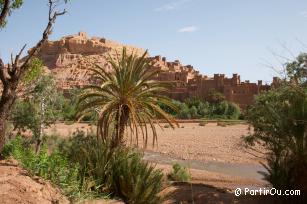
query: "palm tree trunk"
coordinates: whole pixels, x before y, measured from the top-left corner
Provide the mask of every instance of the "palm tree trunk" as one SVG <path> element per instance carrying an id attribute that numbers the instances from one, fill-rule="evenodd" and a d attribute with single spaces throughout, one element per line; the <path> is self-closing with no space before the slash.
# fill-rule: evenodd
<path id="1" fill-rule="evenodd" d="M 128 113 L 127 109 L 123 109 L 121 115 L 117 114 L 116 119 L 117 117 L 115 128 L 116 134 L 115 132 L 115 137 L 111 144 L 111 148 L 115 148 L 119 146 L 124 146 L 124 138 L 125 128 L 127 124 L 128 120 Z M 118 119 L 119 117 L 119 121 Z"/>

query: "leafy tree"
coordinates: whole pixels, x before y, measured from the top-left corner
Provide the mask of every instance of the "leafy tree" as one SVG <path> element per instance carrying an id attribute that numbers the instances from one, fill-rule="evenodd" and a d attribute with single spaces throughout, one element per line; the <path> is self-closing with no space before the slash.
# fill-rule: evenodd
<path id="1" fill-rule="evenodd" d="M 18 100 L 11 114 L 11 119 L 13 122 L 14 128 L 19 130 L 23 130 L 30 129 L 36 142 L 36 152 L 39 152 L 41 144 L 45 126 L 50 126 L 48 125 L 53 124 L 59 115 L 59 111 L 61 111 L 61 107 L 58 107 L 58 101 L 57 99 L 60 94 L 58 93 L 54 79 L 48 75 L 41 75 L 32 88 L 33 89 L 27 91 L 27 98 L 24 100 Z"/>
<path id="2" fill-rule="evenodd" d="M 28 55 L 24 57 L 22 61 L 20 59 L 23 52 L 26 47 L 26 45 L 23 46 L 19 52 L 14 58 L 12 54 L 11 63 L 5 65 L 2 59 L 0 57 L 0 79 L 2 83 L 2 92 L 0 100 L 0 155 L 5 143 L 5 124 L 6 120 L 9 116 L 14 103 L 17 98 L 17 89 L 23 76 L 28 69 L 30 61 L 40 49 L 47 40 L 52 31 L 53 26 L 58 16 L 60 16 L 66 13 L 65 10 L 61 12 L 55 11 L 55 4 L 60 1 L 54 0 L 49 0 L 48 22 L 43 32 L 42 37 L 33 48 L 29 50 Z M 0 26 L 3 27 L 7 22 L 7 18 L 10 13 L 15 9 L 20 8 L 23 2 L 22 0 L 0 0 Z M 63 1 L 67 2 L 66 0 Z"/>
<path id="3" fill-rule="evenodd" d="M 222 102 L 215 105 L 214 109 L 213 114 L 216 115 L 226 116 L 228 109 L 228 102 L 226 101 L 222 101 Z"/>
<path id="4" fill-rule="evenodd" d="M 224 101 L 217 103 L 210 103 L 206 101 L 202 101 L 201 99 L 197 98 L 192 98 L 185 101 L 186 102 L 173 101 L 173 103 L 177 106 L 179 110 L 177 114 L 175 114 L 167 109 L 163 106 L 160 105 L 161 108 L 169 113 L 170 113 L 178 118 L 183 119 L 190 119 L 207 118 L 214 119 L 218 118 L 231 119 L 237 119 L 239 118 L 241 113 L 240 110 L 239 106 L 235 104 L 230 102 Z"/>
<path id="5" fill-rule="evenodd" d="M 181 107 L 180 110 L 177 115 L 177 118 L 182 119 L 192 119 L 192 114 L 191 116 L 190 110 L 187 105 L 183 103 L 182 107 L 181 105 L 182 109 Z"/>
<path id="6" fill-rule="evenodd" d="M 43 72 L 43 64 L 42 60 L 41 60 L 37 58 L 32 58 L 27 66 L 27 70 L 25 72 L 24 76 L 22 77 L 22 81 L 24 85 L 28 87 L 30 86 L 32 82 L 36 81 L 41 75 Z"/>
<path id="7" fill-rule="evenodd" d="M 196 97 L 192 97 L 187 99 L 183 102 L 190 108 L 194 106 L 197 107 L 199 107 L 202 103 L 203 105 L 203 102 L 200 98 Z"/>
<path id="8" fill-rule="evenodd" d="M 174 118 L 159 107 L 158 103 L 162 104 L 176 110 L 176 108 L 170 99 L 161 94 L 167 90 L 167 84 L 157 81 L 151 79 L 160 71 L 149 71 L 149 62 L 146 57 L 147 53 L 146 51 L 140 58 L 134 54 L 128 55 L 124 47 L 121 58 L 118 56 L 117 62 L 110 58 L 109 62 L 112 66 L 112 72 L 106 72 L 104 68 L 97 66 L 91 70 L 96 78 L 101 82 L 97 85 L 93 85 L 85 88 L 85 92 L 81 95 L 78 106 L 78 119 L 95 110 L 99 111 L 98 128 L 98 133 L 105 142 L 111 136 L 112 148 L 124 144 L 124 132 L 128 126 L 137 140 L 140 134 L 142 135 L 144 144 L 147 145 L 148 131 L 148 124 L 153 133 L 153 146 L 157 140 L 157 136 L 155 124 L 155 119 L 160 118 L 166 120 L 173 128 L 176 123 Z M 109 133 L 112 122 L 115 130 Z"/>
<path id="9" fill-rule="evenodd" d="M 247 143 L 252 146 L 256 143 L 262 144 L 267 150 L 267 165 L 265 165 L 268 171 L 266 178 L 275 188 L 282 189 L 300 189 L 304 196 L 307 192 L 307 129 L 307 91 L 303 78 L 307 76 L 300 71 L 303 64 L 307 63 L 306 58 L 299 56 L 298 61 L 287 64 L 287 69 L 288 77 L 280 83 L 278 88 L 269 91 L 261 94 L 256 98 L 256 102 L 248 112 L 246 117 L 254 128 L 254 133 L 245 139 Z M 297 62 L 303 59 L 306 62 Z"/>
<path id="10" fill-rule="evenodd" d="M 294 81 L 294 83 L 299 84 L 306 86 L 307 80 L 307 53 L 303 53 L 299 55 L 295 61 L 291 62 L 286 64 L 286 69 L 288 78 L 292 81 Z"/>
<path id="11" fill-rule="evenodd" d="M 228 102 L 228 109 L 226 113 L 228 119 L 239 119 L 239 118 L 241 115 L 240 107 L 236 104 L 234 103 Z"/>

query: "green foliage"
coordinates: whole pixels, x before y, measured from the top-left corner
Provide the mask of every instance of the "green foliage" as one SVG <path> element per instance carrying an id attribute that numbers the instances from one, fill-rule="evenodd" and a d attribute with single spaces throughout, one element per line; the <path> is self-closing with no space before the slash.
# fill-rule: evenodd
<path id="1" fill-rule="evenodd" d="M 190 110 L 188 106 L 186 104 L 182 103 L 179 107 L 180 107 L 179 111 L 176 117 L 180 119 L 192 119 L 192 114 L 191 116 Z"/>
<path id="2" fill-rule="evenodd" d="M 27 66 L 27 70 L 24 75 L 22 79 L 22 81 L 26 84 L 24 85 L 29 85 L 37 80 L 41 75 L 43 71 L 43 63 L 40 59 L 36 58 L 32 58 Z"/>
<path id="3" fill-rule="evenodd" d="M 307 63 L 306 65 L 307 59 L 307 53 L 301 53 L 296 59 L 295 61 L 288 63 L 286 63 L 286 69 L 289 80 L 294 81 L 298 84 L 307 86 Z"/>
<path id="4" fill-rule="evenodd" d="M 194 98 L 187 99 L 185 102 L 173 101 L 174 105 L 178 107 L 178 114 L 176 114 L 170 111 L 163 106 L 160 105 L 161 108 L 167 112 L 175 116 L 180 119 L 198 119 L 202 118 L 209 119 L 238 119 L 241 115 L 240 109 L 239 106 L 233 103 L 225 101 L 223 101 L 216 103 L 210 103 L 194 97 Z"/>
<path id="5" fill-rule="evenodd" d="M 23 0 L 13 0 L 13 2 L 11 4 L 11 9 L 16 9 L 21 8 L 19 7 L 23 4 Z M 4 0 L 0 0 L 0 12 L 3 8 L 4 4 Z"/>
<path id="6" fill-rule="evenodd" d="M 215 90 L 216 89 L 212 89 L 210 91 L 209 89 L 208 97 L 208 101 L 211 103 L 215 103 L 213 104 L 219 103 L 225 100 L 225 96 L 221 93 Z"/>
<path id="7" fill-rule="evenodd" d="M 161 197 L 158 195 L 162 189 L 163 173 L 159 170 L 157 170 L 146 162 L 142 161 L 142 157 L 139 153 L 127 148 L 118 148 L 112 149 L 100 140 L 97 141 L 95 135 L 91 133 L 86 136 L 83 131 L 77 131 L 73 136 L 66 140 L 54 138 L 50 138 L 47 143 L 52 147 L 52 152 L 48 155 L 48 150 L 45 144 L 38 154 L 35 154 L 29 142 L 20 137 L 17 137 L 6 144 L 4 148 L 3 155 L 7 157 L 11 156 L 18 160 L 23 167 L 28 170 L 30 174 L 39 176 L 59 186 L 71 199 L 91 197 L 105 197 L 105 195 L 110 195 L 121 198 L 127 203 L 160 203 Z"/>
<path id="8" fill-rule="evenodd" d="M 37 107 L 36 107 L 28 101 L 20 101 L 18 100 L 15 104 L 13 109 L 11 113 L 11 118 L 14 128 L 18 130 L 19 131 L 23 131 L 27 129 L 31 130 L 34 136 L 37 136 L 39 133 L 39 117 Z"/>
<path id="9" fill-rule="evenodd" d="M 247 118 L 254 128 L 254 133 L 245 139 L 251 145 L 257 142 L 265 146 L 268 151 L 268 155 L 267 159 L 268 163 L 266 167 L 268 171 L 266 178 L 275 187 L 279 189 L 292 189 L 296 188 L 302 191 L 307 192 L 306 184 L 307 180 L 307 133 L 306 135 L 307 128 L 307 92 L 306 88 L 291 84 L 286 83 L 277 88 L 262 94 L 258 96 L 254 105 L 248 112 Z"/>
<path id="10" fill-rule="evenodd" d="M 70 138 L 64 143 L 60 147 L 61 152 L 71 161 L 78 164 L 80 167 L 80 175 L 82 175 L 83 186 L 85 186 L 88 191 L 96 191 L 97 193 L 106 192 L 119 197 L 127 203 L 159 203 L 161 198 L 157 195 L 162 189 L 162 180 L 163 174 L 158 170 L 141 160 L 141 155 L 136 152 L 123 148 L 118 148 L 112 149 L 108 146 L 99 140 L 97 141 L 93 135 L 89 135 L 85 137 L 83 132 L 77 132 L 74 137 Z"/>
<path id="11" fill-rule="evenodd" d="M 70 121 L 74 121 L 76 116 L 77 104 L 79 95 L 81 95 L 82 91 L 81 89 L 70 89 L 66 97 L 62 96 L 62 100 L 60 101 L 62 108 L 61 115 L 61 119 L 64 120 Z M 95 118 L 95 117 L 91 115 L 83 119 L 86 121 L 94 120 Z"/>
<path id="12" fill-rule="evenodd" d="M 48 126 L 54 123 L 59 116 L 62 109 L 59 105 L 59 96 L 61 95 L 56 89 L 55 81 L 51 76 L 47 75 L 41 75 L 35 82 L 31 87 L 28 87 L 27 93 L 28 93 L 26 98 L 22 100 L 17 100 L 12 110 L 10 117 L 15 129 L 19 130 L 19 131 L 28 129 L 31 130 L 33 136 L 36 140 L 41 137 L 40 129 L 42 125 L 44 126 Z M 44 108 L 41 107 L 44 106 Z"/>
<path id="13" fill-rule="evenodd" d="M 161 203 L 161 197 L 158 195 L 162 189 L 162 183 L 163 175 L 161 170 L 155 170 L 153 166 L 149 165 L 148 163 L 141 160 L 141 156 L 136 153 L 131 153 L 126 150 L 118 150 L 117 155 L 113 158 L 115 158 L 113 165 L 114 166 L 113 171 L 108 181 L 111 186 L 112 191 L 116 192 L 116 195 L 122 198 L 125 203 L 142 204 L 150 204 Z"/>
<path id="14" fill-rule="evenodd" d="M 187 167 L 181 165 L 177 163 L 173 164 L 172 168 L 173 168 L 171 173 L 168 176 L 169 179 L 175 181 L 186 182 L 190 181 L 191 177 L 191 176 L 187 168 Z"/>
<path id="15" fill-rule="evenodd" d="M 286 190 L 287 189 L 300 189 L 302 195 L 298 198 L 301 203 L 306 202 L 307 188 L 307 134 L 307 94 L 306 81 L 307 75 L 306 68 L 307 56 L 303 53 L 294 61 L 286 64 L 286 78 L 280 81 L 276 88 L 261 94 L 256 98 L 256 102 L 248 111 L 246 117 L 254 128 L 254 133 L 244 139 L 247 144 L 252 146 L 256 143 L 263 145 L 267 151 L 267 164 L 265 166 L 268 172 L 264 173 L 266 180 L 270 182 L 276 189 Z M 298 201 L 291 201 L 298 203 Z"/>
<path id="16" fill-rule="evenodd" d="M 97 123 L 99 136 L 104 140 L 111 139 L 113 148 L 124 144 L 124 132 L 128 127 L 136 138 L 140 133 L 146 146 L 148 139 L 148 126 L 143 124 L 150 124 L 149 127 L 153 134 L 153 146 L 157 140 L 156 126 L 154 124 L 156 118 L 163 119 L 173 127 L 176 122 L 172 116 L 160 108 L 157 104 L 162 104 L 172 109 L 176 110 L 176 106 L 162 93 L 168 90 L 168 85 L 159 81 L 152 80 L 152 77 L 156 75 L 160 71 L 150 71 L 149 66 L 149 62 L 146 51 L 140 58 L 134 54 L 127 54 L 125 47 L 121 55 L 116 62 L 110 57 L 109 62 L 112 67 L 112 72 L 106 72 L 105 69 L 97 65 L 96 68 L 89 69 L 98 82 L 98 85 L 92 85 L 85 88 L 84 93 L 80 97 L 78 105 L 78 118 L 81 118 L 95 111 L 99 112 L 99 118 Z M 113 123 L 114 125 L 113 131 L 109 126 Z"/>
<path id="17" fill-rule="evenodd" d="M 6 143 L 3 149 L 2 155 L 6 158 L 10 156 L 10 155 L 14 155 L 15 158 L 18 159 L 22 157 L 22 153 L 20 152 L 24 151 L 25 144 L 24 146 L 23 142 L 24 142 L 21 137 L 20 138 L 19 136 L 14 139 Z"/>
<path id="18" fill-rule="evenodd" d="M 23 139 L 19 136 L 12 140 L 4 146 L 4 154 L 6 157 L 11 156 L 18 160 L 23 167 L 28 170 L 30 174 L 39 176 L 47 180 L 49 180 L 63 189 L 65 193 L 71 197 L 75 196 L 79 190 L 78 175 L 79 169 L 78 165 L 71 166 L 66 158 L 60 153 L 56 151 L 49 155 L 46 146 L 42 148 L 39 154 L 35 154 L 31 147 L 25 144 Z"/>

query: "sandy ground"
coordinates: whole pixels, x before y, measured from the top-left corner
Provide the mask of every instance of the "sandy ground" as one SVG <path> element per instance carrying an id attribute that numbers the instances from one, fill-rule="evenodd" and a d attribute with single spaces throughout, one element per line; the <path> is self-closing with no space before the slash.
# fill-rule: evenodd
<path id="1" fill-rule="evenodd" d="M 243 124 L 224 127 L 217 126 L 217 123 L 210 123 L 205 126 L 201 126 L 197 123 L 185 123 L 180 124 L 180 128 L 173 129 L 171 128 L 163 128 L 163 131 L 157 126 L 158 143 L 159 144 L 152 148 L 152 139 L 151 135 L 149 136 L 147 150 L 162 153 L 173 157 L 187 160 L 214 161 L 231 163 L 252 164 L 259 164 L 260 161 L 264 163 L 264 159 L 259 158 L 260 155 L 245 148 L 242 144 L 242 136 L 245 136 L 249 134 L 248 125 Z M 47 134 L 52 134 L 64 136 L 68 136 L 78 129 L 86 132 L 91 131 L 95 131 L 95 128 L 87 124 L 78 124 L 66 125 L 61 123 L 46 129 Z M 140 139 L 140 144 L 143 144 Z M 253 156 L 256 154 L 257 157 Z"/>
<path id="2" fill-rule="evenodd" d="M 210 123 L 205 126 L 201 126 L 197 123 L 187 123 L 180 126 L 184 128 L 178 128 L 174 130 L 170 128 L 164 128 L 164 130 L 158 129 L 158 146 L 153 148 L 152 145 L 148 145 L 148 149 L 183 159 L 207 161 L 214 161 L 234 163 L 245 163 L 259 164 L 259 161 L 264 161 L 247 152 L 247 151 L 242 144 L 242 136 L 248 135 L 248 125 L 235 125 L 224 127 L 217 126 L 215 123 Z"/>

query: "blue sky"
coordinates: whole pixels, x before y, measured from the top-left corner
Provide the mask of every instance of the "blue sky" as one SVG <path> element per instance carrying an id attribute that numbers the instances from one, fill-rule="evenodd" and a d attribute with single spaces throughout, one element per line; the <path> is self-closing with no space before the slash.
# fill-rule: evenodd
<path id="1" fill-rule="evenodd" d="M 65 35 L 76 33 L 80 31 L 85 31 L 91 36 L 98 36 L 148 49 L 151 55 L 159 55 L 166 56 L 168 60 L 178 59 L 184 64 L 191 64 L 203 74 L 211 76 L 215 73 L 224 73 L 229 76 L 233 73 L 241 73 L 241 79 L 255 81 L 259 79 L 269 82 L 275 73 L 269 66 L 279 67 L 288 59 L 294 59 L 295 55 L 306 50 L 307 44 L 307 1 L 302 0 L 180 0 L 74 0 L 65 6 L 69 13 L 59 18 L 54 29 L 51 39 L 57 39 Z M 47 20 L 47 0 L 25 0 L 24 6 L 19 10 L 13 13 L 6 28 L 0 31 L 0 56 L 7 62 L 11 52 L 17 53 L 19 49 L 26 42 L 30 48 L 39 38 Z"/>

